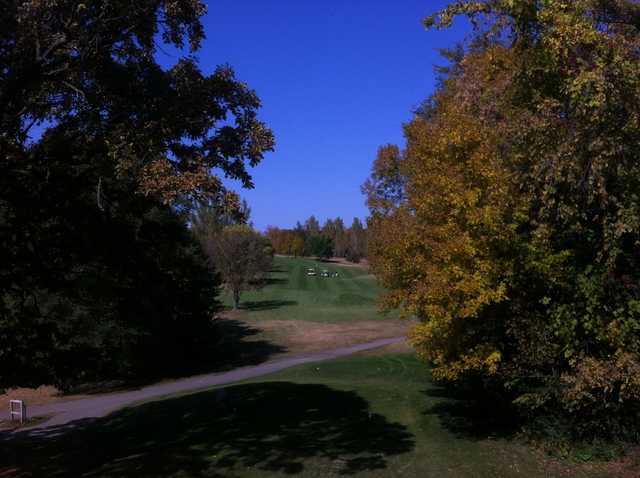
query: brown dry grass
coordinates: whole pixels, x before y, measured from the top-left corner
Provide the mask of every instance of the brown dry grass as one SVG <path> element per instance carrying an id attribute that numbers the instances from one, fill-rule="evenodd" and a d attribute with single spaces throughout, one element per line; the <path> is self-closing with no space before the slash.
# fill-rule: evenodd
<path id="1" fill-rule="evenodd" d="M 6 403 L 7 405 L 9 400 L 22 400 L 29 405 L 39 405 L 51 402 L 61 398 L 60 390 L 53 386 L 43 385 L 35 389 L 31 388 L 15 388 L 7 390 L 5 393 L 0 395 L 0 404 Z"/>
<path id="2" fill-rule="evenodd" d="M 29 411 L 29 406 L 42 405 L 60 401 L 67 401 L 85 398 L 89 395 L 77 393 L 63 394 L 60 390 L 53 386 L 49 385 L 43 385 L 37 388 L 28 388 L 24 387 L 8 389 L 2 394 L 0 394 L 0 406 L 6 406 L 8 410 L 9 400 L 23 400 L 27 407 L 27 414 Z"/>
<path id="3" fill-rule="evenodd" d="M 360 355 L 375 356 L 379 356 L 391 354 L 403 354 L 414 353 L 415 351 L 409 343 L 405 341 L 400 343 L 392 344 L 387 346 L 369 350 L 360 353 Z"/>
<path id="4" fill-rule="evenodd" d="M 367 260 L 368 259 L 361 259 L 360 262 L 356 263 L 352 262 L 349 261 L 344 258 L 338 257 L 333 257 L 328 260 L 331 262 L 337 263 L 344 266 L 352 266 L 364 268 L 368 270 L 370 266 Z"/>
<path id="5" fill-rule="evenodd" d="M 361 321 L 350 323 L 324 323 L 307 321 L 273 320 L 245 321 L 250 325 L 262 331 L 259 338 L 266 339 L 276 344 L 287 348 L 287 355 L 317 352 L 332 349 L 368 342 L 379 339 L 406 335 L 411 324 L 405 320 L 381 320 Z"/>

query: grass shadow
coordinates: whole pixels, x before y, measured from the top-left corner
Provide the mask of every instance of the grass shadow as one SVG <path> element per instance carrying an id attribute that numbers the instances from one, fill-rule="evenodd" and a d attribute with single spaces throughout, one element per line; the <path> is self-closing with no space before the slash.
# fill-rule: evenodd
<path id="1" fill-rule="evenodd" d="M 423 392 L 433 404 L 423 413 L 437 416 L 444 428 L 459 438 L 478 440 L 490 438 L 513 438 L 518 432 L 518 421 L 510 403 L 496 398 L 482 396 L 470 390 L 458 390 L 446 387 L 436 387 Z"/>
<path id="2" fill-rule="evenodd" d="M 274 285 L 281 285 L 289 283 L 288 279 L 270 277 L 265 279 L 264 278 L 263 285 L 267 286 Z"/>
<path id="3" fill-rule="evenodd" d="M 204 477 L 235 476 L 251 467 L 260 475 L 263 471 L 297 475 L 311 465 L 332 474 L 349 475 L 386 468 L 388 457 L 409 452 L 414 448 L 414 437 L 403 425 L 389 422 L 384 416 L 372 412 L 367 401 L 354 392 L 336 390 L 320 384 L 297 384 L 289 382 L 275 382 L 232 386 L 183 397 L 150 403 L 124 410 L 103 419 L 35 432 L 0 436 L 0 463 L 6 463 L 16 470 L 15 476 L 26 474 L 32 476 L 114 476 L 127 477 L 164 476 L 193 476 Z"/>
<path id="4" fill-rule="evenodd" d="M 238 320 L 219 318 L 214 321 L 215 336 L 219 338 L 212 348 L 210 357 L 205 363 L 206 371 L 216 372 L 229 370 L 244 366 L 257 365 L 266 361 L 276 355 L 286 352 L 287 348 L 262 339 L 251 338 L 261 333 L 261 330 Z"/>
<path id="5" fill-rule="evenodd" d="M 200 374 L 226 371 L 240 367 L 260 364 L 279 354 L 286 352 L 287 348 L 273 343 L 267 340 L 253 338 L 262 331 L 239 320 L 223 318 L 217 318 L 212 321 L 206 335 L 200 338 L 203 345 L 196 356 L 183 363 L 177 362 L 175 368 L 171 369 L 164 367 L 154 372 L 150 372 L 142 377 L 136 377 L 125 380 L 114 380 L 81 384 L 67 390 L 66 395 L 80 394 L 92 395 L 117 392 L 140 388 L 151 384 L 163 379 L 175 379 Z"/>
<path id="6" fill-rule="evenodd" d="M 256 311 L 272 310 L 277 309 L 284 307 L 297 305 L 299 303 L 297 301 L 287 300 L 263 300 L 261 301 L 248 301 L 241 303 L 240 308 L 241 310 Z"/>

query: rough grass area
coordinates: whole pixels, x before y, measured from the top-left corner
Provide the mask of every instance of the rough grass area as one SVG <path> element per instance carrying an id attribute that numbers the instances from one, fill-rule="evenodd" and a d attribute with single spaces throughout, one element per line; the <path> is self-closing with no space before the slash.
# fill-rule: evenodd
<path id="1" fill-rule="evenodd" d="M 254 320 L 298 320 L 333 323 L 347 321 L 381 319 L 389 317 L 377 311 L 377 300 L 381 289 L 372 275 L 363 267 L 341 265 L 335 262 L 322 262 L 304 258 L 279 257 L 274 257 L 274 265 L 266 286 L 260 290 L 243 293 L 241 299 L 241 309 L 244 317 Z M 338 273 L 338 277 L 320 277 L 319 272 L 324 269 Z M 315 276 L 307 276 L 307 268 L 315 268 L 319 274 Z M 225 305 L 230 306 L 231 302 L 229 297 L 225 297 Z"/>
<path id="2" fill-rule="evenodd" d="M 0 432 L 13 431 L 34 426 L 44 422 L 50 418 L 50 416 L 38 416 L 34 417 L 29 417 L 22 422 L 16 420 L 0 419 Z M 2 475 L 0 473 L 0 478 Z"/>
<path id="3" fill-rule="evenodd" d="M 297 355 L 328 350 L 373 341 L 377 339 L 384 338 L 405 336 L 410 325 L 409 321 L 395 320 L 390 319 L 385 321 L 373 320 L 345 321 L 341 323 L 331 323 L 288 320 L 263 320 L 250 322 L 261 331 L 257 336 L 282 347 L 284 351 L 279 355 Z M 405 351 L 409 348 L 405 343 Z"/>
<path id="4" fill-rule="evenodd" d="M 491 426 L 485 414 L 430 382 L 428 370 L 408 353 L 387 355 L 363 355 L 290 369 L 261 380 L 141 405 L 72 430 L 66 435 L 38 439 L 5 435 L 0 447 L 0 476 L 245 477 L 299 476 L 304 477 L 357 476 L 374 477 L 571 477 L 594 478 L 632 475 L 624 464 L 613 474 L 595 466 L 588 468 L 556 462 Z"/>

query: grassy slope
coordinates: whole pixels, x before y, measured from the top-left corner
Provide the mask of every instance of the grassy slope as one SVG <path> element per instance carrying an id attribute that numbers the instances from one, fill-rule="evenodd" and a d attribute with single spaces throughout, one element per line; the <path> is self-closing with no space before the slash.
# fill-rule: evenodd
<path id="1" fill-rule="evenodd" d="M 1 443 L 0 462 L 17 466 L 17 470 L 32 471 L 35 476 L 88 476 L 263 477 L 284 476 L 321 477 L 350 475 L 372 477 L 561 477 L 601 477 L 596 473 L 583 474 L 575 470 L 550 465 L 541 455 L 507 438 L 488 436 L 477 415 L 469 414 L 467 409 L 429 381 L 428 371 L 410 355 L 361 355 L 333 361 L 296 367 L 258 381 L 150 403 L 120 412 L 64 437 L 41 442 Z"/>
<path id="2" fill-rule="evenodd" d="M 267 286 L 260 290 L 247 292 L 241 295 L 241 305 L 251 319 L 304 320 L 322 322 L 340 322 L 346 320 L 358 320 L 384 318 L 377 310 L 376 301 L 381 289 L 377 284 L 374 277 L 364 268 L 319 262 L 311 259 L 299 258 L 275 257 L 274 262 L 274 270 Z M 338 272 L 340 277 L 326 278 L 318 276 L 306 276 L 306 269 L 314 266 L 318 272 L 323 269 Z M 227 296 L 225 303 L 229 307 L 230 301 Z"/>

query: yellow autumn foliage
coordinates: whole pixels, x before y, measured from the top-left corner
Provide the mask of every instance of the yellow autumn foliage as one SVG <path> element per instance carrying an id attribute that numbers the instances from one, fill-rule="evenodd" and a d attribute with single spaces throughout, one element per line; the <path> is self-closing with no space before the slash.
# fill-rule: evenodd
<path id="1" fill-rule="evenodd" d="M 405 128 L 407 146 L 399 161 L 405 184 L 406 198 L 398 207 L 384 214 L 374 214 L 370 223 L 370 259 L 374 271 L 390 292 L 385 298 L 386 305 L 392 307 L 402 306 L 405 312 L 420 319 L 409 337 L 421 357 L 435 364 L 434 375 L 452 380 L 469 371 L 480 370 L 494 374 L 501 362 L 500 344 L 491 340 L 491 323 L 483 324 L 478 312 L 502 302 L 506 297 L 510 266 L 509 259 L 502 256 L 501 251 L 515 236 L 514 216 L 523 203 L 522 199 L 509 188 L 508 172 L 498 159 L 499 132 L 490 116 L 494 113 L 475 100 L 482 97 L 464 86 L 486 87 L 486 94 L 499 96 L 506 83 L 499 66 L 510 63 L 510 51 L 494 46 L 481 54 L 470 55 L 462 62 L 460 75 L 451 79 L 435 98 L 435 106 L 430 115 L 416 116 Z M 478 336 L 486 337 L 478 342 Z"/>

